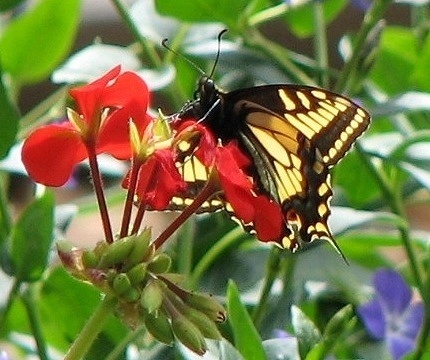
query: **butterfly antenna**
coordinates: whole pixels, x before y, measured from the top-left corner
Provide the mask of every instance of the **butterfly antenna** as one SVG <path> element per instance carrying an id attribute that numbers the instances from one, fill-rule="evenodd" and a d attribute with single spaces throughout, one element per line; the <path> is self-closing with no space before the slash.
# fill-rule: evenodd
<path id="1" fill-rule="evenodd" d="M 168 39 L 166 38 L 162 40 L 162 46 L 175 55 L 184 60 L 200 73 L 201 75 L 205 75 L 205 71 L 201 68 L 195 63 L 191 60 L 182 54 L 178 52 L 173 49 L 168 45 L 167 46 Z"/>
<path id="2" fill-rule="evenodd" d="M 216 67 L 218 63 L 220 56 L 221 44 L 222 36 L 228 31 L 227 29 L 223 29 L 218 35 L 218 45 L 217 52 L 214 64 L 212 68 L 212 70 L 209 76 L 209 78 L 212 78 Z"/>

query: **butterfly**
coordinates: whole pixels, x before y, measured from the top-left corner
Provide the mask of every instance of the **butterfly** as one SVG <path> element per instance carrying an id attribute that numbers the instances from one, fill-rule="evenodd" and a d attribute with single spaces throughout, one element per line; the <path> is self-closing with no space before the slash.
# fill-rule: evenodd
<path id="1" fill-rule="evenodd" d="M 294 251 L 303 244 L 319 239 L 327 240 L 338 249 L 327 223 L 330 212 L 330 201 L 332 194 L 329 169 L 343 157 L 355 141 L 369 126 L 370 116 L 365 110 L 347 98 L 323 89 L 308 86 L 284 84 L 259 86 L 242 89 L 226 93 L 219 90 L 210 77 L 204 76 L 200 79 L 195 100 L 186 104 L 178 116 L 184 119 L 190 117 L 198 119 L 214 133 L 222 144 L 233 140 L 238 142 L 242 150 L 248 155 L 252 162 L 251 174 L 256 184 L 258 193 L 266 195 L 281 206 L 285 221 L 285 230 L 279 242 L 283 247 Z M 185 207 L 196 195 L 207 179 L 208 173 L 201 169 L 201 164 L 191 157 L 180 164 L 180 172 L 189 185 L 189 191 L 181 197 L 175 198 L 172 206 L 178 209 Z M 205 205 L 200 212 L 209 212 L 224 208 L 234 216 L 231 208 L 224 198 L 217 198 Z M 253 224 L 243 224 L 246 230 L 253 232 Z"/>

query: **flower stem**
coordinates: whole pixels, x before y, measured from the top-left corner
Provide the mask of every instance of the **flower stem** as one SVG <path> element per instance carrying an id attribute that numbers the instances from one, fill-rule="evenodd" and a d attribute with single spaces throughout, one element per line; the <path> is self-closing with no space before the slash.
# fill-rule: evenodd
<path id="1" fill-rule="evenodd" d="M 215 191 L 215 187 L 210 180 L 207 184 L 191 204 L 183 210 L 180 214 L 160 235 L 153 243 L 156 249 L 160 248 L 164 243 L 190 216 L 196 212 L 205 201 L 213 195 Z"/>
<path id="2" fill-rule="evenodd" d="M 120 233 L 120 238 L 127 236 L 129 228 L 132 210 L 133 205 L 133 201 L 135 193 L 139 171 L 140 167 L 141 167 L 142 163 L 136 159 L 133 159 L 133 163 L 131 169 L 129 180 L 127 196 L 125 202 Z"/>
<path id="3" fill-rule="evenodd" d="M 272 287 L 280 271 L 281 267 L 280 265 L 282 256 L 282 250 L 277 247 L 273 247 L 268 259 L 266 267 L 266 272 L 265 281 L 257 305 L 254 309 L 252 315 L 253 322 L 257 329 L 261 322 L 264 314 Z"/>
<path id="4" fill-rule="evenodd" d="M 314 17 L 314 21 L 316 25 L 317 31 L 316 29 L 314 40 L 315 56 L 318 63 L 318 67 L 320 71 L 319 74 L 318 84 L 325 88 L 329 87 L 328 66 L 328 52 L 326 26 L 324 16 L 324 12 L 323 3 L 319 1 L 313 1 Z"/>
<path id="5" fill-rule="evenodd" d="M 392 1 L 390 0 L 376 0 L 378 1 L 373 1 L 371 7 L 364 17 L 362 25 L 354 41 L 353 52 L 350 59 L 343 68 L 341 73 L 334 88 L 336 92 L 344 93 L 348 93 L 350 85 L 355 83 L 357 79 L 354 79 L 353 73 L 354 75 L 358 67 L 363 56 L 362 52 L 365 47 L 368 36 L 371 31 L 380 19 L 382 18 Z"/>
<path id="6" fill-rule="evenodd" d="M 40 320 L 37 312 L 35 294 L 35 284 L 30 284 L 24 293 L 22 297 L 23 302 L 27 312 L 27 314 L 34 339 L 35 339 L 38 353 L 40 360 L 48 360 L 47 348 L 45 340 L 42 332 Z"/>
<path id="7" fill-rule="evenodd" d="M 382 172 L 378 171 L 365 153 L 359 142 L 358 141 L 355 145 L 356 150 L 363 163 L 373 176 L 375 180 L 379 185 L 380 189 L 390 208 L 393 213 L 399 216 L 403 219 L 405 218 L 404 210 L 401 202 L 396 195 L 385 177 L 384 177 Z M 409 260 L 410 266 L 414 280 L 424 299 L 426 296 L 421 274 L 422 272 L 419 265 L 415 251 L 411 243 L 408 226 L 403 225 L 398 227 L 401 239 Z"/>
<path id="8" fill-rule="evenodd" d="M 121 17 L 124 22 L 129 28 L 131 32 L 135 38 L 146 52 L 147 57 L 154 66 L 159 67 L 162 65 L 162 61 L 155 50 L 152 44 L 145 38 L 141 34 L 138 28 L 130 16 L 127 8 L 124 4 L 122 0 L 112 0 L 113 5 L 114 5 Z"/>
<path id="9" fill-rule="evenodd" d="M 0 328 L 2 328 L 2 324 L 4 324 L 7 318 L 7 316 L 11 308 L 13 303 L 17 297 L 19 293 L 21 286 L 22 282 L 19 279 L 15 278 L 11 289 L 8 296 L 6 304 L 3 311 L 0 315 Z"/>
<path id="10" fill-rule="evenodd" d="M 113 243 L 113 237 L 111 224 L 107 207 L 106 200 L 104 196 L 103 186 L 100 171 L 98 165 L 97 158 L 93 146 L 87 145 L 87 149 L 93 184 L 94 189 L 98 203 L 100 213 L 106 240 L 107 243 Z"/>
<path id="11" fill-rule="evenodd" d="M 76 339 L 65 356 L 64 360 L 78 360 L 83 359 L 88 350 L 102 329 L 108 318 L 108 317 L 113 311 L 118 300 L 113 296 L 107 295 L 102 301 L 99 306 L 88 320 L 81 332 Z"/>

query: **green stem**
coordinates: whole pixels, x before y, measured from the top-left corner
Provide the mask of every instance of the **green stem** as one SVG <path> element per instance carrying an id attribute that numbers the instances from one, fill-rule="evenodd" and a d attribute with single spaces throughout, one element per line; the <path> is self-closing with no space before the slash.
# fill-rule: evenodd
<path id="1" fill-rule="evenodd" d="M 48 360 L 47 348 L 45 340 L 42 332 L 40 320 L 37 310 L 37 302 L 35 298 L 35 284 L 31 284 L 27 288 L 22 297 L 23 302 L 27 312 L 27 314 L 34 339 L 35 339 L 38 353 L 40 360 Z"/>
<path id="2" fill-rule="evenodd" d="M 129 28 L 131 32 L 145 51 L 150 60 L 151 64 L 157 67 L 161 67 L 162 63 L 160 58 L 155 50 L 154 46 L 145 38 L 141 34 L 138 28 L 129 15 L 128 8 L 124 4 L 122 0 L 112 0 L 113 5 L 114 5 L 121 17 L 124 22 Z"/>
<path id="3" fill-rule="evenodd" d="M 115 360 L 119 359 L 121 355 L 123 355 L 124 350 L 128 344 L 132 343 L 133 341 L 138 339 L 141 338 L 146 331 L 146 327 L 144 326 L 140 326 L 134 331 L 128 333 L 115 347 L 105 359 L 106 360 Z"/>
<path id="4" fill-rule="evenodd" d="M 329 68 L 328 61 L 328 51 L 327 40 L 326 27 L 324 15 L 324 9 L 322 1 L 313 1 L 314 17 L 314 21 L 317 29 L 315 33 L 314 44 L 315 53 L 318 66 L 320 70 L 318 82 L 323 88 L 328 88 L 329 84 L 328 69 Z"/>
<path id="5" fill-rule="evenodd" d="M 246 234 L 244 233 L 243 229 L 239 227 L 235 227 L 234 229 L 230 231 L 218 240 L 205 254 L 196 265 L 189 279 L 190 284 L 192 288 L 196 288 L 200 280 L 203 275 L 215 261 L 218 257 L 222 255 L 225 251 L 233 246 L 243 239 Z"/>
<path id="6" fill-rule="evenodd" d="M 404 210 L 401 201 L 389 184 L 387 179 L 384 177 L 382 172 L 377 169 L 365 153 L 359 142 L 357 142 L 355 146 L 356 150 L 362 161 L 368 170 L 373 176 L 375 180 L 378 184 L 384 197 L 393 213 L 399 216 L 403 219 L 405 218 Z M 401 239 L 409 260 L 412 273 L 414 280 L 418 287 L 423 298 L 426 297 L 425 290 L 421 275 L 422 271 L 421 271 L 417 257 L 412 245 L 409 234 L 409 229 L 407 225 L 403 225 L 398 227 Z"/>
<path id="7" fill-rule="evenodd" d="M 248 26 L 253 27 L 255 27 L 269 21 L 271 21 L 282 16 L 287 12 L 290 7 L 286 2 L 282 2 L 282 3 L 278 5 L 272 6 L 257 13 L 251 16 L 248 21 Z"/>
<path id="8" fill-rule="evenodd" d="M 11 308 L 13 303 L 18 296 L 20 290 L 21 284 L 22 284 L 20 280 L 15 278 L 14 282 L 10 291 L 8 297 L 5 307 L 3 311 L 0 315 L 0 329 L 3 328 L 3 324 L 5 324 L 7 317 L 8 314 Z"/>
<path id="9" fill-rule="evenodd" d="M 76 339 L 65 356 L 64 360 L 78 360 L 83 359 L 85 355 L 104 326 L 109 317 L 113 312 L 118 299 L 107 294 L 98 307 L 88 320 L 81 332 Z"/>
<path id="10" fill-rule="evenodd" d="M 388 8 L 392 1 L 393 0 L 379 0 L 371 2 L 373 3 L 365 16 L 361 27 L 354 42 L 353 51 L 352 55 L 348 62 L 344 66 L 336 84 L 334 88 L 336 92 L 344 93 L 348 93 L 349 86 L 357 80 L 352 78 L 360 64 L 360 60 L 363 58 L 362 53 L 365 47 L 367 38 L 370 32 L 381 18 Z"/>
<path id="11" fill-rule="evenodd" d="M 254 324 L 257 328 L 261 322 L 266 308 L 270 293 L 274 283 L 281 269 L 280 265 L 282 257 L 282 250 L 279 248 L 274 246 L 269 256 L 266 267 L 266 272 L 265 281 L 261 292 L 259 301 L 253 311 L 252 317 Z"/>
<path id="12" fill-rule="evenodd" d="M 271 59 L 275 61 L 285 70 L 287 74 L 291 77 L 292 81 L 309 85 L 316 85 L 314 81 L 305 73 L 291 61 L 291 57 L 289 51 L 284 47 L 278 44 L 271 41 L 265 37 L 254 28 L 249 28 L 244 39 L 249 46 L 256 48 L 260 51 L 264 53 Z"/>

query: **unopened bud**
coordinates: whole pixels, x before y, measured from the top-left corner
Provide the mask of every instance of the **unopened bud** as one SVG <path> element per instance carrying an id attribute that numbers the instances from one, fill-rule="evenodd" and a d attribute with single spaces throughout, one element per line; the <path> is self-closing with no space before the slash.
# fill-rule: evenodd
<path id="1" fill-rule="evenodd" d="M 172 328 L 173 332 L 177 338 L 180 342 L 191 350 L 195 352 L 200 355 L 203 355 L 206 351 L 206 346 L 204 338 L 198 327 L 189 320 L 184 316 L 180 314 L 176 314 L 176 315 L 172 317 Z"/>
<path id="2" fill-rule="evenodd" d="M 145 309 L 150 314 L 157 310 L 161 307 L 163 299 L 163 291 L 161 287 L 163 284 L 158 280 L 153 280 L 148 282 L 148 283 L 143 290 L 141 295 L 140 302 L 141 307 Z"/>
<path id="3" fill-rule="evenodd" d="M 140 263 L 129 270 L 127 273 L 128 278 L 129 278 L 132 285 L 137 285 L 141 283 L 145 278 L 147 273 L 146 268 L 146 264 L 144 263 Z"/>
<path id="4" fill-rule="evenodd" d="M 128 237 L 117 240 L 109 245 L 105 250 L 101 256 L 99 263 L 97 266 L 99 268 L 107 268 L 117 264 L 121 263 L 127 258 L 131 251 L 134 245 L 133 238 L 131 237 Z"/>
<path id="5" fill-rule="evenodd" d="M 149 251 L 149 245 L 151 238 L 151 233 L 150 229 L 145 229 L 142 233 L 138 235 L 133 238 L 134 245 L 131 251 L 126 260 L 124 269 L 127 270 L 140 263 L 144 260 Z"/>
<path id="6" fill-rule="evenodd" d="M 167 272 L 170 268 L 172 260 L 171 259 L 168 255 L 164 253 L 159 253 L 148 265 L 148 271 L 149 271 L 156 274 L 161 274 Z"/>
<path id="7" fill-rule="evenodd" d="M 189 306 L 202 312 L 208 316 L 212 321 L 219 322 L 224 322 L 227 317 L 227 313 L 225 309 L 212 297 L 208 295 L 204 294 L 193 293 L 189 293 L 183 300 Z"/>
<path id="8" fill-rule="evenodd" d="M 121 273 L 117 275 L 116 275 L 114 279 L 113 280 L 112 287 L 115 292 L 117 295 L 121 295 L 128 291 L 132 288 L 130 281 L 128 277 L 125 273 Z"/>
<path id="9" fill-rule="evenodd" d="M 204 337 L 209 339 L 220 340 L 222 337 L 218 329 L 213 320 L 210 319 L 207 315 L 200 311 L 185 305 L 182 314 L 194 324 L 198 327 Z"/>
<path id="10" fill-rule="evenodd" d="M 91 269 L 96 268 L 99 261 L 99 257 L 93 252 L 95 251 L 85 250 L 84 251 L 82 255 L 82 262 L 85 269 Z"/>
<path id="11" fill-rule="evenodd" d="M 151 335 L 158 340 L 164 343 L 169 345 L 173 343 L 174 338 L 173 333 L 170 322 L 166 316 L 162 312 L 158 312 L 156 316 L 153 314 L 148 314 L 145 318 L 145 324 L 146 328 Z"/>

